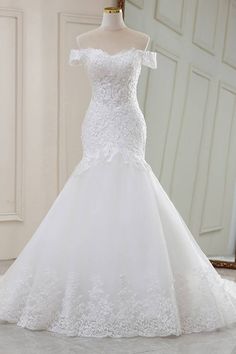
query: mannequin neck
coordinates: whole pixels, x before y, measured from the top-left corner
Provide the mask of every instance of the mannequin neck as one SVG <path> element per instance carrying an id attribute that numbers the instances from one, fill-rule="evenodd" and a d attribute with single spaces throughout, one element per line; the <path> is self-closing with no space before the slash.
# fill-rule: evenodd
<path id="1" fill-rule="evenodd" d="M 105 10 L 109 8 L 105 8 L 103 13 L 103 16 L 102 21 L 100 27 L 101 29 L 106 30 L 114 31 L 115 30 L 121 30 L 127 27 L 124 22 L 123 19 L 122 11 L 123 10 L 119 9 L 119 12 L 112 12 L 110 13 L 106 11 Z"/>

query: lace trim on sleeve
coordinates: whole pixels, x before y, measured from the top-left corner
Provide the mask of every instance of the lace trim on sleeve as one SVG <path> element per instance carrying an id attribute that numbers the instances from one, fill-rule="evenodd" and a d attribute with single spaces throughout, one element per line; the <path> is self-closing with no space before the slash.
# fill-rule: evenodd
<path id="1" fill-rule="evenodd" d="M 142 59 L 142 64 L 153 69 L 156 69 L 157 67 L 156 52 L 152 51 L 149 51 L 147 50 L 143 52 Z"/>
<path id="2" fill-rule="evenodd" d="M 84 50 L 80 49 L 72 49 L 70 50 L 69 61 L 69 65 L 73 66 L 77 65 L 82 65 L 84 62 L 85 55 Z"/>

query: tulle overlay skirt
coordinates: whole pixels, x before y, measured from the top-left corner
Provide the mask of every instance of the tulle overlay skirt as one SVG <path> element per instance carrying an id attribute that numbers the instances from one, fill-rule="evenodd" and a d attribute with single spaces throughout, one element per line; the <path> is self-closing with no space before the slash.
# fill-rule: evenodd
<path id="1" fill-rule="evenodd" d="M 122 154 L 116 153 L 109 161 L 101 159 L 95 163 L 87 166 L 83 159 L 77 166 L 31 239 L 24 248 L 17 259 L 0 280 L 0 319 L 33 330 L 46 330 L 72 336 L 114 337 L 147 336 L 164 336 L 212 330 L 236 323 L 236 284 L 229 280 L 222 279 L 201 250 L 178 212 L 163 189 L 160 183 L 145 160 L 137 162 L 124 161 Z"/>

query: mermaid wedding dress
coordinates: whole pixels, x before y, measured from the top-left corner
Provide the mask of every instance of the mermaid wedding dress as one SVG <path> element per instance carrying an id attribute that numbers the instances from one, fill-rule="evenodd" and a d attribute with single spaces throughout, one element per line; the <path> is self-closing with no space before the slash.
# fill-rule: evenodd
<path id="1" fill-rule="evenodd" d="M 232 281 L 221 278 L 200 248 L 145 159 L 146 128 L 145 121 L 137 100 L 136 90 L 142 64 L 153 69 L 157 67 L 156 52 L 132 48 L 112 55 L 98 48 L 71 49 L 69 61 L 71 65 L 85 65 L 92 85 L 92 97 L 82 124 L 83 156 L 33 236 L 0 281 L 0 320 L 33 330 L 42 329 L 71 336 L 115 337 L 144 336 L 164 336 L 212 330 L 236 323 L 236 284 Z"/>

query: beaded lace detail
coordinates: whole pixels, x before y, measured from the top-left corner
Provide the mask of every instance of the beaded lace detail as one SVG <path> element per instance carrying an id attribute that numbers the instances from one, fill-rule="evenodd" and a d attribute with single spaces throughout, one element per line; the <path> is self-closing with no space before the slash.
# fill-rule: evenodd
<path id="1" fill-rule="evenodd" d="M 83 148 L 83 156 L 79 164 L 76 168 L 76 174 L 80 173 L 88 168 L 94 163 L 101 161 L 110 161 L 116 153 L 120 153 L 125 162 L 135 163 L 135 165 L 151 169 L 145 161 L 146 131 L 146 125 L 144 117 L 137 100 L 137 86 L 142 64 L 151 68 L 156 68 L 156 52 L 143 50 L 132 48 L 114 54 L 110 54 L 98 48 L 85 48 L 83 49 L 72 49 L 70 53 L 69 63 L 72 65 L 79 65 L 84 64 L 87 68 L 88 74 L 92 89 L 92 96 L 82 124 L 82 132 L 81 137 Z"/>
<path id="2" fill-rule="evenodd" d="M 116 294 L 108 292 L 100 276 L 95 274 L 91 279 L 89 288 L 85 291 L 80 279 L 84 278 L 77 272 L 70 271 L 64 284 L 61 275 L 49 268 L 41 269 L 40 274 L 33 275 L 29 267 L 21 270 L 21 280 L 14 281 L 14 289 L 7 286 L 0 288 L 0 298 L 7 303 L 2 305 L 3 311 L 0 315 L 0 319 L 31 329 L 45 329 L 70 336 L 116 337 L 145 336 L 163 336 L 214 330 L 235 323 L 236 309 L 235 311 L 236 299 L 232 294 L 232 285 L 230 281 L 223 279 L 217 274 L 212 273 L 209 269 L 196 268 L 190 272 L 189 276 L 176 273 L 172 286 L 165 290 L 158 281 L 143 279 L 145 285 L 141 294 L 136 293 L 125 274 L 120 274 L 120 278 L 116 280 L 117 290 Z M 37 282 L 33 282 L 37 275 Z"/>

